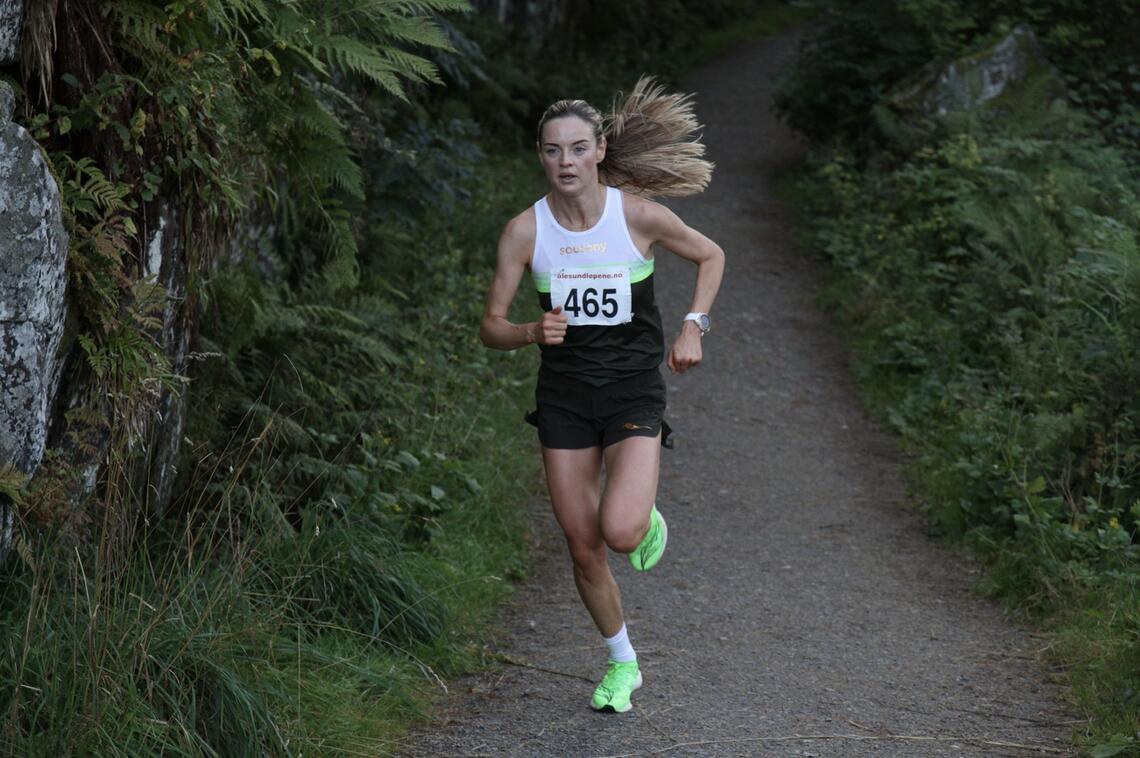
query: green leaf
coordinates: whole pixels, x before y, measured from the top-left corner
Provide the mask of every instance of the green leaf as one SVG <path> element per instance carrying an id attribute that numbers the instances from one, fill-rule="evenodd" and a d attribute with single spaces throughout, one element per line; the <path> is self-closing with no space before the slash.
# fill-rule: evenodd
<path id="1" fill-rule="evenodd" d="M 421 465 L 419 460 L 412 454 L 406 451 L 400 451 L 395 455 L 395 459 L 409 469 L 413 469 L 417 468 Z"/>
<path id="2" fill-rule="evenodd" d="M 1097 745 L 1091 748 L 1090 752 L 1091 758 L 1108 758 L 1130 752 L 1135 748 L 1136 744 L 1134 739 L 1129 736 L 1116 734 L 1108 742 Z"/>

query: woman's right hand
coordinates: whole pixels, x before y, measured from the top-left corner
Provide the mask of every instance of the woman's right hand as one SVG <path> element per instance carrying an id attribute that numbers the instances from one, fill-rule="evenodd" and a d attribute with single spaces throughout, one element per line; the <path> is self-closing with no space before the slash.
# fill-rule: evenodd
<path id="1" fill-rule="evenodd" d="M 549 311 L 545 312 L 536 324 L 536 342 L 542 345 L 557 345 L 563 343 L 567 328 L 567 316 L 563 314 L 560 305 Z"/>

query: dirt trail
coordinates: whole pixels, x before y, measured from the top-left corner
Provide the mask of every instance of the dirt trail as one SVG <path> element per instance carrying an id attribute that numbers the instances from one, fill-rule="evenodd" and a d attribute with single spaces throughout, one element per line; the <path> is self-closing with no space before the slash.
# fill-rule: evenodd
<path id="1" fill-rule="evenodd" d="M 669 549 L 658 568 L 637 576 L 623 560 L 612 560 L 646 681 L 627 715 L 595 714 L 587 700 L 605 664 L 602 642 L 576 597 L 564 544 L 545 503 L 534 510 L 541 543 L 538 572 L 505 611 L 498 649 L 519 663 L 456 684 L 436 722 L 410 738 L 405 751 L 412 755 L 608 756 L 612 755 L 957 756 L 1069 755 L 1067 715 L 1027 632 L 1010 624 L 996 606 L 970 593 L 977 569 L 926 536 L 920 518 L 907 503 L 895 445 L 865 414 L 855 391 L 837 329 L 814 303 L 822 266 L 794 248 L 789 212 L 772 193 L 773 180 L 802 158 L 803 148 L 772 115 L 772 78 L 794 53 L 795 38 L 790 33 L 734 52 L 690 75 L 683 88 L 694 92 L 716 172 L 709 192 L 671 205 L 691 224 L 719 241 L 729 255 L 729 272 L 716 306 L 703 367 L 669 379 L 669 419 L 678 432 L 677 449 L 665 452 L 659 505 L 669 524 Z M 691 293 L 692 268 L 663 253 L 656 278 L 664 323 L 679 324 Z"/>

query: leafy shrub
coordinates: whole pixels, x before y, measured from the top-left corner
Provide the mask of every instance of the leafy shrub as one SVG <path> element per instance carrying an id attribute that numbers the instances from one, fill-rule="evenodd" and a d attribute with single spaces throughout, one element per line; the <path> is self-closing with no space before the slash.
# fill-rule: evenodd
<path id="1" fill-rule="evenodd" d="M 873 123 L 868 117 L 883 95 L 923 66 L 959 57 L 982 39 L 1009 32 L 1018 23 L 1027 23 L 1042 41 L 1046 57 L 1063 71 L 1072 88 L 1071 101 L 1097 120 L 1105 137 L 1130 150 L 1140 144 L 1137 120 L 1140 97 L 1139 70 L 1131 53 L 1140 12 L 1128 0 L 1110 0 L 1091 12 L 1087 4 L 1070 0 L 983 2 L 972 0 L 876 0 L 869 2 L 836 2 L 835 12 L 806 37 L 796 64 L 784 79 L 777 104 L 789 124 L 818 142 L 844 139 L 855 144 L 873 138 Z"/>
<path id="2" fill-rule="evenodd" d="M 986 116 L 949 126 L 906 155 L 884 154 L 864 169 L 851 147 L 817 151 L 806 201 L 812 204 L 812 239 L 831 258 L 838 272 L 830 296 L 856 326 L 862 382 L 886 419 L 916 449 L 915 475 L 932 518 L 946 533 L 967 537 L 993 565 L 990 588 L 1068 624 L 1067 610 L 1101 606 L 1109 585 L 1123 604 L 1134 602 L 1140 575 L 1140 202 L 1126 156 L 1101 144 L 1088 120 L 1076 112 L 1057 107 Z M 1097 734 L 1135 731 L 1135 712 L 1101 701 L 1106 714 Z M 1123 645 L 1131 622 L 1109 613 L 1094 636 L 1107 645 Z M 1088 654 L 1072 652 L 1086 667 L 1073 676 L 1089 682 Z M 1122 668 L 1112 687 L 1132 687 L 1129 671 Z M 1134 640 L 1118 657 L 1135 657 Z"/>

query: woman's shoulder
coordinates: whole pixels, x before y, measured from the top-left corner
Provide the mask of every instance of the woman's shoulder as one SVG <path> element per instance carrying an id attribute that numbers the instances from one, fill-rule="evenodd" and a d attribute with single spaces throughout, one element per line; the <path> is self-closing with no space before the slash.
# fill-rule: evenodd
<path id="1" fill-rule="evenodd" d="M 504 237 L 529 237 L 533 239 L 536 227 L 536 215 L 535 206 L 533 205 L 528 207 L 508 221 L 505 226 L 503 232 Z"/>
<path id="2" fill-rule="evenodd" d="M 536 236 L 536 220 L 535 209 L 532 205 L 509 220 L 505 225 L 500 237 L 500 248 L 508 248 L 517 252 L 520 257 L 529 260 L 530 254 L 535 244 Z"/>
<path id="3" fill-rule="evenodd" d="M 622 195 L 623 205 L 623 212 L 627 223 L 631 228 L 644 233 L 649 233 L 660 230 L 668 225 L 675 216 L 670 210 L 663 205 L 648 198 L 628 193 L 623 191 Z"/>

